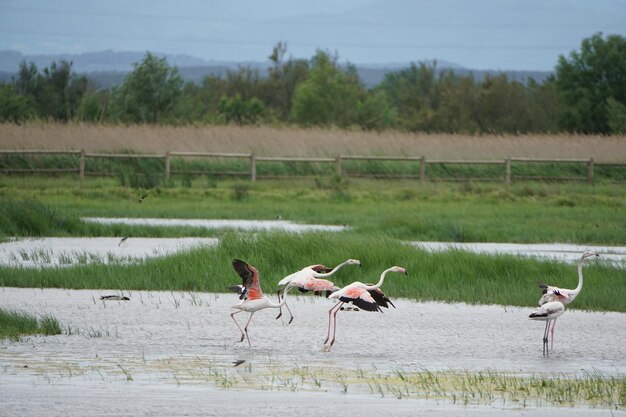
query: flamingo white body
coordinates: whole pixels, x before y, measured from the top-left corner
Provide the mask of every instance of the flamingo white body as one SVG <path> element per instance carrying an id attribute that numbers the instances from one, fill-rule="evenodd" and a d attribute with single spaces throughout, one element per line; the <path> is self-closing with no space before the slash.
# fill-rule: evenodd
<path id="1" fill-rule="evenodd" d="M 336 318 L 337 314 L 345 303 L 351 303 L 360 308 L 367 311 L 378 311 L 382 312 L 381 307 L 387 308 L 390 303 L 393 307 L 393 304 L 380 289 L 388 272 L 394 272 L 406 274 L 406 268 L 395 266 L 383 271 L 377 284 L 373 285 L 360 282 L 354 282 L 334 292 L 327 297 L 330 299 L 337 299 L 340 301 L 329 310 L 329 316 L 327 336 L 324 342 L 325 349 L 330 350 L 336 339 Z M 332 334 L 331 340 L 331 322 L 334 322 Z M 326 346 L 330 338 L 330 345 Z"/>
<path id="2" fill-rule="evenodd" d="M 230 314 L 241 333 L 240 343 L 246 338 L 250 347 L 251 345 L 248 333 L 248 328 L 254 314 L 258 311 L 269 308 L 280 308 L 285 304 L 287 292 L 290 288 L 290 284 L 286 286 L 283 293 L 283 297 L 281 303 L 275 303 L 265 296 L 261 290 L 258 272 L 252 265 L 238 259 L 233 259 L 232 264 L 234 269 L 241 277 L 243 281 L 241 288 L 246 290 L 241 294 L 246 297 L 239 303 L 231 307 L 236 311 Z M 243 331 L 234 316 L 242 312 L 248 312 L 250 314 Z"/>
<path id="3" fill-rule="evenodd" d="M 344 266 L 349 265 L 361 265 L 361 261 L 354 259 L 349 259 L 331 269 L 321 264 L 311 265 L 304 268 L 281 279 L 278 284 L 279 288 L 289 285 L 289 287 L 297 288 L 300 292 L 307 292 L 312 291 L 316 293 L 328 292 L 329 294 L 339 289 L 334 283 L 326 279 L 331 276 Z M 292 322 L 294 317 L 288 305 L 284 304 L 290 315 L 289 325 Z M 282 308 L 276 318 L 280 318 L 282 314 Z M 280 299 L 280 289 L 279 291 L 279 301 Z"/>
<path id="4" fill-rule="evenodd" d="M 546 321 L 546 325 L 543 338 L 543 356 L 549 356 L 548 337 L 551 325 L 554 327 L 557 318 L 564 313 L 565 307 L 563 303 L 559 301 L 551 301 L 542 305 L 532 312 L 529 316 L 530 320 Z"/>
<path id="5" fill-rule="evenodd" d="M 582 268 L 584 259 L 594 256 L 599 257 L 598 253 L 593 251 L 587 251 L 582 254 L 578 264 L 578 286 L 574 289 L 569 289 L 561 288 L 540 283 L 539 286 L 542 290 L 543 294 L 538 303 L 539 307 L 551 302 L 557 301 L 565 305 L 567 305 L 574 301 L 574 300 L 582 290 L 583 282 L 583 277 Z M 553 347 L 554 335 L 556 321 L 556 317 L 551 329 L 551 347 Z"/>

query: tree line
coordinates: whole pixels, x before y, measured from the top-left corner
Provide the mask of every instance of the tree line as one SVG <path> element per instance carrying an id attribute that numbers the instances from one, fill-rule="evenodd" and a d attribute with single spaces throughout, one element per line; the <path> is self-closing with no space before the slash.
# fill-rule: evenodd
<path id="1" fill-rule="evenodd" d="M 271 65 L 266 74 L 257 69 L 244 67 L 229 72 L 223 77 L 209 75 L 199 84 L 184 81 L 176 68 L 149 52 L 137 63 L 121 85 L 106 89 L 95 88 L 86 76 L 74 73 L 71 62 L 59 61 L 40 71 L 34 63 L 23 62 L 11 82 L 0 84 L 0 121 L 19 123 L 32 120 L 50 120 L 64 122 L 175 124 L 259 124 L 333 127 L 372 130 L 397 129 L 409 131 L 459 133 L 546 133 L 569 132 L 605 134 L 626 133 L 626 38 L 616 35 L 604 36 L 599 33 L 582 41 L 580 50 L 559 58 L 553 75 L 541 84 L 531 79 L 524 83 L 508 79 L 507 74 L 491 75 L 479 80 L 470 75 L 460 75 L 449 69 L 439 70 L 435 64 L 412 64 L 407 68 L 386 74 L 382 82 L 372 88 L 364 87 L 353 64 L 341 65 L 337 55 L 319 49 L 310 60 L 287 58 L 287 44 L 280 42 L 274 47 L 270 56 Z"/>

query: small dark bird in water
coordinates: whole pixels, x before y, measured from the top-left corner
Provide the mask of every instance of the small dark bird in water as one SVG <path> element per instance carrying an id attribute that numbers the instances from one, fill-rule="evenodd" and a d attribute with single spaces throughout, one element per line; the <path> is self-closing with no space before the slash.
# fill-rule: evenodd
<path id="1" fill-rule="evenodd" d="M 236 367 L 246 362 L 244 361 L 246 360 L 236 360 L 231 363 L 233 363 L 233 367 Z"/>
<path id="2" fill-rule="evenodd" d="M 100 300 L 111 300 L 116 301 L 114 300 L 121 301 L 125 301 L 130 300 L 130 298 L 126 296 L 114 295 L 104 295 L 100 297 Z"/>
<path id="3" fill-rule="evenodd" d="M 124 237 L 123 237 L 118 244 L 118 246 L 121 246 L 128 238 L 128 236 Z"/>
<path id="4" fill-rule="evenodd" d="M 148 195 L 148 193 L 144 194 L 138 199 L 139 204 L 140 202 L 141 204 Z"/>

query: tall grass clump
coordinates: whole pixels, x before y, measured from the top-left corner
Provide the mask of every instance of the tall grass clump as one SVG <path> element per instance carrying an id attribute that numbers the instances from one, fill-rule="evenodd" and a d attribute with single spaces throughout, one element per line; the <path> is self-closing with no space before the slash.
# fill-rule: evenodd
<path id="1" fill-rule="evenodd" d="M 535 305 L 541 294 L 536 284 L 538 280 L 574 288 L 577 282 L 576 265 L 501 255 L 486 255 L 455 251 L 430 253 L 384 236 L 364 236 L 353 233 L 323 234 L 261 233 L 252 235 L 232 232 L 223 234 L 219 245 L 197 249 L 162 258 L 141 261 L 135 264 L 106 264 L 82 265 L 66 268 L 32 270 L 0 268 L 0 286 L 146 290 L 168 290 L 225 292 L 228 285 L 240 282 L 240 277 L 232 270 L 231 261 L 235 257 L 253 264 L 260 272 L 263 290 L 270 293 L 281 278 L 308 265 L 322 263 L 328 266 L 334 266 L 349 258 L 361 259 L 362 268 L 342 268 L 332 279 L 339 287 L 354 281 L 376 283 L 383 270 L 395 265 L 406 267 L 409 276 L 389 276 L 382 287 L 391 299 L 400 297 L 421 300 L 526 306 Z M 577 299 L 574 308 L 594 310 L 626 312 L 626 282 L 623 278 L 623 270 L 594 261 L 585 265 L 585 289 Z"/>
<path id="2" fill-rule="evenodd" d="M 51 236 L 61 234 L 66 234 L 78 233 L 82 228 L 82 223 L 76 218 L 64 215 L 49 206 L 34 200 L 19 201 L 9 198 L 0 197 L 0 235 L 9 236 Z"/>
<path id="3" fill-rule="evenodd" d="M 51 335 L 61 334 L 61 327 L 58 321 L 52 317 L 46 316 L 39 319 L 32 315 L 19 312 L 7 311 L 0 308 L 0 339 L 7 338 L 16 339 L 24 335 L 36 334 Z"/>

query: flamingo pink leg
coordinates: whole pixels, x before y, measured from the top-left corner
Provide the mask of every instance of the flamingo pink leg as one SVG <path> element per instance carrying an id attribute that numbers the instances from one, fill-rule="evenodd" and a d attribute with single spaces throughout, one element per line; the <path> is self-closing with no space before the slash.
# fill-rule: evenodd
<path id="1" fill-rule="evenodd" d="M 241 311 L 237 311 L 230 314 L 231 317 L 237 326 L 241 333 L 241 337 L 240 342 L 244 342 L 243 341 L 245 337 L 246 336 L 238 323 L 234 317 L 234 315 L 243 312 Z"/>
<path id="2" fill-rule="evenodd" d="M 290 315 L 290 319 L 288 323 L 289 325 L 293 321 L 294 317 L 287 303 L 284 304 L 284 305 L 287 309 Z M 283 307 L 279 308 L 279 313 L 276 317 L 275 319 L 279 319 L 282 315 L 282 308 Z M 278 295 L 278 299 L 279 303 L 281 300 L 281 296 L 279 291 Z"/>
<path id="3" fill-rule="evenodd" d="M 554 336 L 556 321 L 556 319 L 555 318 L 552 325 L 551 334 L 551 345 L 550 349 L 553 349 Z"/>
<path id="4" fill-rule="evenodd" d="M 331 316 L 334 309 L 338 309 L 345 303 L 343 302 L 339 302 L 329 310 L 329 316 L 328 327 L 327 336 L 323 344 L 326 345 L 326 344 L 330 338 L 331 318 L 333 316 Z"/>
<path id="5" fill-rule="evenodd" d="M 548 349 L 548 338 L 550 325 L 550 321 L 547 321 L 546 324 L 545 331 L 544 329 L 543 344 L 543 356 L 549 356 Z"/>
<path id="6" fill-rule="evenodd" d="M 341 304 L 340 306 L 340 307 L 336 309 L 333 315 L 334 321 L 333 337 L 330 343 L 330 346 L 331 348 L 334 343 L 336 338 L 336 318 L 337 314 L 340 310 L 341 308 Z M 344 304 L 343 302 L 341 303 L 343 305 Z"/>
<path id="7" fill-rule="evenodd" d="M 251 311 L 250 316 L 244 328 L 245 334 L 246 337 L 248 341 L 249 347 L 251 347 L 251 345 L 248 334 L 248 327 L 251 321 L 254 314 L 254 312 L 252 312 Z M 242 340 L 243 342 L 243 339 Z"/>

